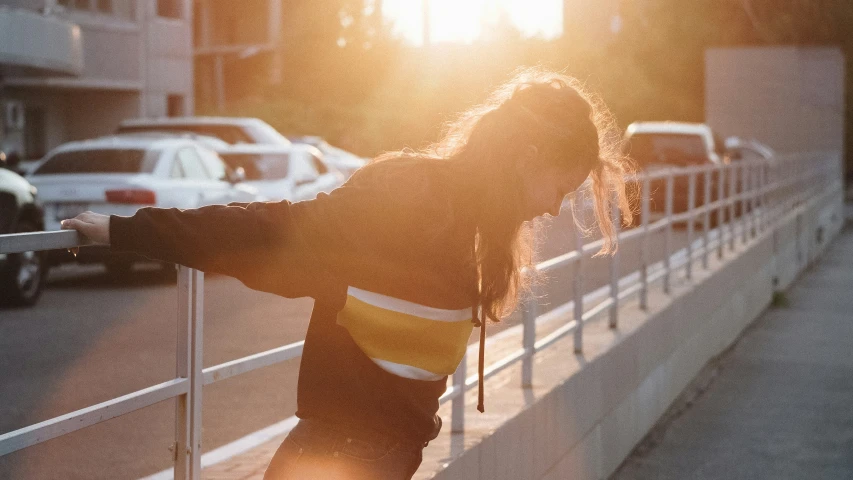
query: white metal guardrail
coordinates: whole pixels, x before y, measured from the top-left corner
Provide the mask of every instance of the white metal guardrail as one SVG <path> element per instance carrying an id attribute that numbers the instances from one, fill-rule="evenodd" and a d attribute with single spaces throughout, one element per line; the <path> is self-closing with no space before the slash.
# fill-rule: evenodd
<path id="1" fill-rule="evenodd" d="M 771 226 L 776 219 L 803 203 L 841 192 L 841 162 L 838 153 L 817 153 L 754 161 L 663 170 L 639 175 L 630 179 L 639 191 L 640 222 L 638 227 L 617 232 L 620 243 L 637 241 L 641 243 L 640 268 L 619 279 L 619 253 L 609 258 L 609 291 L 602 301 L 599 295 L 583 294 L 585 261 L 602 247 L 602 239 L 583 244 L 579 230 L 575 229 L 576 250 L 537 264 L 537 272 L 549 272 L 559 268 L 572 267 L 574 299 L 562 307 L 571 307 L 573 319 L 537 341 L 536 330 L 539 306 L 534 298 L 522 304 L 523 335 L 521 348 L 486 368 L 486 379 L 521 361 L 523 386 L 532 385 L 534 355 L 568 335 L 573 335 L 574 351 L 583 352 L 583 325 L 606 312 L 610 328 L 619 328 L 619 303 L 637 295 L 640 308 L 646 309 L 650 285 L 661 280 L 663 292 L 670 293 L 672 272 L 681 267 L 689 280 L 697 262 L 707 269 L 709 255 L 715 252 L 720 259 Z M 176 413 L 174 477 L 178 479 L 198 479 L 201 475 L 201 438 L 203 386 L 300 356 L 304 342 L 294 343 L 202 369 L 203 272 L 179 266 L 178 285 L 178 321 L 176 375 L 174 379 L 76 411 L 0 435 L 0 456 L 52 439 L 171 398 L 176 398 Z M 88 241 L 73 231 L 0 235 L 0 254 L 12 254 L 29 251 L 71 248 L 86 245 Z M 467 376 L 464 358 L 440 402 L 452 401 L 451 430 L 464 431 L 464 397 L 466 392 L 477 385 L 477 375 Z M 664 260 L 654 269 L 650 259 L 650 236 L 657 232 L 664 233 Z M 675 224 L 686 224 L 687 238 L 686 254 L 674 255 L 672 233 Z M 663 191 L 662 218 L 652 222 L 652 201 L 657 199 Z"/>

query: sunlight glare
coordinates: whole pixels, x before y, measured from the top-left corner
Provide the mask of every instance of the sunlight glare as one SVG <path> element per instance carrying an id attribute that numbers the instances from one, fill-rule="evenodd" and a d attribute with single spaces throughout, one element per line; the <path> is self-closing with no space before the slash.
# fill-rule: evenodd
<path id="1" fill-rule="evenodd" d="M 561 36 L 563 19 L 562 0 L 429 0 L 430 12 L 430 41 L 434 43 L 450 42 L 461 43 L 472 43 L 500 17 L 500 11 L 505 12 L 511 22 L 524 36 L 551 39 Z M 421 45 L 423 40 L 423 0 L 384 0 L 382 4 L 383 15 L 392 21 L 394 33 L 414 45 Z"/>

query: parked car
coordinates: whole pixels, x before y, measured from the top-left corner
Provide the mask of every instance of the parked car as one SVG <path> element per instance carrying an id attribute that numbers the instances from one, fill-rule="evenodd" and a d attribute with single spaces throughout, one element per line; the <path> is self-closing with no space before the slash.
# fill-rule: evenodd
<path id="1" fill-rule="evenodd" d="M 748 140 L 733 136 L 725 139 L 725 145 L 726 155 L 730 161 L 734 162 L 746 160 L 772 160 L 775 156 L 775 152 L 771 148 L 764 144 L 755 140 Z"/>
<path id="2" fill-rule="evenodd" d="M 14 171 L 0 167 L 0 234 L 23 233 L 43 230 L 43 211 L 37 199 L 37 189 Z M 0 254 L 0 304 L 14 306 L 30 306 L 35 304 L 40 296 L 45 278 L 45 255 L 41 252 L 26 252 L 17 254 Z"/>
<path id="3" fill-rule="evenodd" d="M 87 210 L 104 214 L 131 215 L 143 206 L 194 208 L 206 205 L 253 201 L 263 198 L 251 187 L 237 183 L 240 179 L 221 159 L 215 152 L 190 139 L 125 136 L 114 136 L 64 144 L 50 152 L 36 167 L 29 179 L 39 190 L 44 206 L 44 223 L 47 230 L 59 230 L 61 220 L 73 217 Z M 110 273 L 119 274 L 128 272 L 139 258 L 130 255 L 111 253 L 107 247 L 89 247 L 80 251 L 77 260 L 83 263 L 103 262 Z M 67 261 L 72 259 L 66 255 L 54 256 L 53 261 Z"/>
<path id="4" fill-rule="evenodd" d="M 320 136 L 294 136 L 287 137 L 291 142 L 307 144 L 315 147 L 322 151 L 324 156 L 324 162 L 339 170 L 348 178 L 357 170 L 367 164 L 369 160 L 330 144 Z"/>
<path id="5" fill-rule="evenodd" d="M 323 161 L 323 154 L 319 149 L 303 144 L 294 144 L 290 146 L 256 145 L 238 145 L 217 151 L 220 156 L 232 169 L 243 169 L 245 177 L 245 183 L 255 188 L 264 196 L 270 199 L 297 201 L 313 199 L 321 192 L 330 192 L 344 183 L 346 177 L 337 170 L 329 168 Z"/>
<path id="6" fill-rule="evenodd" d="M 776 154 L 771 148 L 755 140 L 747 140 L 736 137 L 729 137 L 725 140 L 726 154 L 726 158 L 732 163 L 748 161 L 763 160 L 762 173 L 768 181 L 773 174 L 773 170 L 776 164 L 775 162 Z M 760 196 L 753 199 L 753 205 L 760 208 L 763 203 L 763 198 Z M 744 179 L 739 176 L 736 182 L 736 187 L 737 191 L 741 191 Z M 736 214 L 740 214 L 741 206 L 739 202 L 735 207 Z M 750 211 L 750 206 L 748 203 L 745 210 Z"/>
<path id="7" fill-rule="evenodd" d="M 121 122 L 116 133 L 158 132 L 167 131 L 184 133 L 189 132 L 218 138 L 232 145 L 241 144 L 259 144 L 288 146 L 291 142 L 271 126 L 260 119 L 247 117 L 223 117 L 194 116 L 190 117 L 170 117 L 127 119 Z"/>
<path id="8" fill-rule="evenodd" d="M 229 117 L 196 116 L 192 117 L 165 117 L 149 119 L 129 119 L 121 121 L 116 133 L 162 132 L 189 133 L 218 138 L 230 145 L 252 144 L 288 147 L 293 143 L 267 123 L 257 118 L 245 117 Z M 296 142 L 311 145 L 324 153 L 322 159 L 327 169 L 336 168 L 347 178 L 356 170 L 368 162 L 352 153 L 326 143 L 321 137 L 306 136 L 297 138 Z"/>
<path id="9" fill-rule="evenodd" d="M 722 139 L 714 133 L 708 125 L 696 123 L 674 122 L 635 122 L 628 126 L 625 135 L 627 153 L 635 162 L 639 171 L 653 171 L 663 168 L 674 168 L 701 165 L 720 165 L 726 152 Z M 688 208 L 689 190 L 689 181 L 687 175 L 678 175 L 673 181 L 673 213 L 685 212 Z M 650 212 L 659 213 L 665 211 L 665 179 L 651 182 Z M 704 202 L 705 183 L 701 175 L 696 175 L 695 206 L 702 206 Z M 715 201 L 718 195 L 718 174 L 715 170 L 711 176 L 710 201 Z M 634 209 L 639 212 L 639 204 Z"/>

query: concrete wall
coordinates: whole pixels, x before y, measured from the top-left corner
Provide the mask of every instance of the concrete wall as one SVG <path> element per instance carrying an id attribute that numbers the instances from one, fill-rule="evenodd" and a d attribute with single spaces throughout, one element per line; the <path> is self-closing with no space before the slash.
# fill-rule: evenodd
<path id="1" fill-rule="evenodd" d="M 610 476 L 708 361 L 726 349 L 770 303 L 775 288 L 785 288 L 817 257 L 841 228 L 844 219 L 840 180 L 824 190 L 822 197 L 787 213 L 772 229 L 765 230 L 719 260 L 712 254 L 709 269 L 695 268 L 693 280 L 675 281 L 671 295 L 662 294 L 659 286 L 650 291 L 648 312 L 637 309 L 636 301 L 624 301 L 617 330 L 608 329 L 603 319 L 584 325 L 584 355 L 572 354 L 571 337 L 536 355 L 533 388 L 521 389 L 517 371 L 509 371 L 487 381 L 485 415 L 473 412 L 468 401 L 465 434 L 443 434 L 425 450 L 425 461 L 415 479 L 601 479 Z M 442 415 L 450 419 L 448 406 L 443 406 Z"/>
<path id="2" fill-rule="evenodd" d="M 139 103 L 139 94 L 134 92 L 120 92 L 87 90 L 79 91 L 60 89 L 54 90 L 8 89 L 9 97 L 23 101 L 27 107 L 41 110 L 44 116 L 44 149 L 49 150 L 67 141 L 84 139 L 109 133 L 114 130 L 120 120 L 138 115 Z"/>
<path id="3" fill-rule="evenodd" d="M 714 129 L 726 136 L 734 135 L 759 140 L 781 153 L 824 150 L 844 151 L 845 73 L 845 58 L 839 48 L 753 47 L 708 49 L 705 55 L 705 119 Z"/>

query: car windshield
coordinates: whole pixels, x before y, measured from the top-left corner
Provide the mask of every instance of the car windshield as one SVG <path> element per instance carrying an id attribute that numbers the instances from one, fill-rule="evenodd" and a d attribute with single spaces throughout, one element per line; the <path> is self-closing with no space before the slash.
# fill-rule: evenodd
<path id="1" fill-rule="evenodd" d="M 246 128 L 254 139 L 253 143 L 279 145 L 288 145 L 292 144 L 289 140 L 270 125 L 259 120 L 258 122 L 247 125 Z"/>
<path id="2" fill-rule="evenodd" d="M 706 146 L 700 135 L 682 134 L 644 133 L 646 134 L 635 134 L 630 137 L 630 157 L 636 161 L 640 167 L 656 164 L 661 164 L 679 166 L 702 164 L 708 162 L 708 154 Z"/>
<path id="3" fill-rule="evenodd" d="M 244 170 L 246 180 L 276 180 L 286 178 L 289 172 L 289 154 L 285 153 L 277 154 L 257 154 L 235 153 L 221 153 L 220 156 L 228 166 L 235 170 L 242 167 Z"/>
<path id="4" fill-rule="evenodd" d="M 61 152 L 52 156 L 36 169 L 33 175 L 48 174 L 110 173 L 131 173 L 152 172 L 153 164 L 149 165 L 144 162 L 145 151 L 140 149 L 101 149 L 99 150 L 77 150 Z"/>

